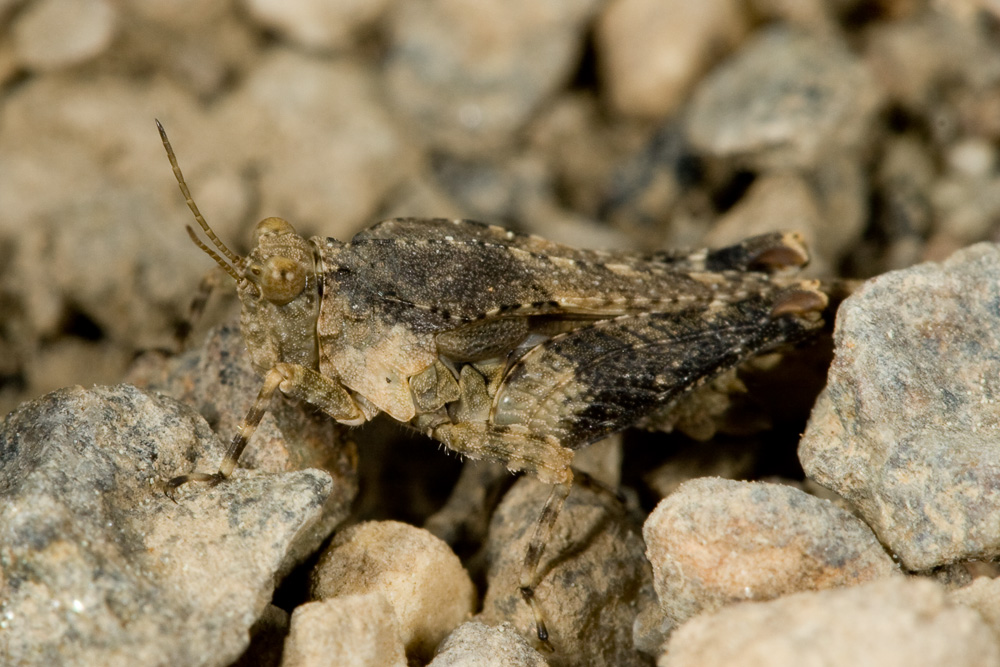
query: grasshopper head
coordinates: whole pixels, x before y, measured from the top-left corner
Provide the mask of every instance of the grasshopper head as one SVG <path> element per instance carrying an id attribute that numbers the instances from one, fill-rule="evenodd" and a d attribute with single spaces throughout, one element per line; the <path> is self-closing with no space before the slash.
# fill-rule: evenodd
<path id="1" fill-rule="evenodd" d="M 202 230 L 214 246 L 214 250 L 200 240 L 189 225 L 187 230 L 194 243 L 214 260 L 235 281 L 242 306 L 241 327 L 253 364 L 258 371 L 264 373 L 280 362 L 292 363 L 314 368 L 318 366 L 316 326 L 320 303 L 320 291 L 313 251 L 309 243 L 295 232 L 291 224 L 280 218 L 266 218 L 256 225 L 254 234 L 255 248 L 247 257 L 241 257 L 228 248 L 217 236 L 207 223 L 193 200 L 164 129 L 158 120 L 157 125 L 176 179 L 188 206 Z"/>
<path id="2" fill-rule="evenodd" d="M 316 325 L 320 303 L 319 283 L 312 246 L 294 230 L 290 223 L 280 218 L 267 218 L 258 223 L 254 233 L 255 249 L 245 258 L 241 258 L 241 280 L 237 281 L 239 297 L 242 305 L 241 328 L 254 365 L 263 373 L 281 361 L 316 368 L 318 363 Z"/>

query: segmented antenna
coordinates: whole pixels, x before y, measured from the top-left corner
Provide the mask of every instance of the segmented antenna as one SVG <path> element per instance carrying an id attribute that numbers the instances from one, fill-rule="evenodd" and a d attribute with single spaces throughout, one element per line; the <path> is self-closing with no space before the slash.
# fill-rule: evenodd
<path id="1" fill-rule="evenodd" d="M 187 231 L 196 245 L 207 254 L 232 277 L 240 284 L 244 279 L 234 267 L 241 267 L 243 262 L 242 258 L 230 250 L 217 236 L 205 220 L 193 199 L 182 173 L 165 130 L 160 121 L 155 120 L 159 132 L 176 180 L 188 206 L 202 230 L 217 249 L 231 262 L 227 264 L 221 257 L 198 238 L 191 227 L 187 225 Z"/>

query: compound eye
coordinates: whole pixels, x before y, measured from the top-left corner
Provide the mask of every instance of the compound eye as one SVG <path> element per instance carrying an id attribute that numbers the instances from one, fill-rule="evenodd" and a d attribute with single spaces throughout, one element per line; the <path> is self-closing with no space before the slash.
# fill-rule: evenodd
<path id="1" fill-rule="evenodd" d="M 306 282 L 306 275 L 301 265 L 294 261 L 285 257 L 276 256 L 268 259 L 262 268 L 259 279 L 262 296 L 276 305 L 284 305 L 295 299 L 304 290 Z"/>

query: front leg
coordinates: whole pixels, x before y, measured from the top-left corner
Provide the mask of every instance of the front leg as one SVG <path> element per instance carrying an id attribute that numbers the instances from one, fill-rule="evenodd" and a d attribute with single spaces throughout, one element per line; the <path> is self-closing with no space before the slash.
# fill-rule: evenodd
<path id="1" fill-rule="evenodd" d="M 175 477 L 165 484 L 168 495 L 187 482 L 205 482 L 214 485 L 231 475 L 241 455 L 264 415 L 275 391 L 279 390 L 287 396 L 301 400 L 319 408 L 341 423 L 356 425 L 365 422 L 365 415 L 345 387 L 336 380 L 327 377 L 314 370 L 300 365 L 279 362 L 267 373 L 262 387 L 253 405 L 241 421 L 217 472 L 213 473 L 194 472 Z"/>

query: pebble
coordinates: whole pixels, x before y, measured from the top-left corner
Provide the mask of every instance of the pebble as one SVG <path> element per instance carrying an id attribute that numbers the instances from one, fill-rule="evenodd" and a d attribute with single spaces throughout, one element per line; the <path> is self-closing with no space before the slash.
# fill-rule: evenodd
<path id="1" fill-rule="evenodd" d="M 706 0 L 694 3 L 683 0 L 616 0 L 607 4 L 596 25 L 596 48 L 604 84 L 611 104 L 622 114 L 650 118 L 661 118 L 676 110 L 685 100 L 693 84 L 716 60 L 736 47 L 748 29 L 747 20 L 740 3 L 735 0 Z"/>
<path id="2" fill-rule="evenodd" d="M 372 29 L 391 4 L 390 0 L 339 0 L 335 2 L 325 2 L 317 0 L 245 0 L 243 4 L 252 18 L 265 27 L 273 30 L 306 48 L 329 51 L 344 49 L 353 45 L 359 33 L 367 29 Z"/>
<path id="3" fill-rule="evenodd" d="M 115 34 L 118 18 L 116 8 L 107 0 L 40 0 L 25 5 L 24 9 L 17 17 L 11 29 L 17 59 L 26 67 L 33 70 L 49 71 L 76 65 L 95 58 L 109 47 Z"/>
<path id="4" fill-rule="evenodd" d="M 801 593 L 771 601 L 730 606 L 716 613 L 699 616 L 677 630 L 656 664 L 660 667 L 718 667 L 737 664 L 746 667 L 797 667 L 819 663 L 827 667 L 855 667 L 862 664 L 889 667 L 973 667 L 1000 663 L 1000 643 L 977 612 L 948 603 L 944 590 L 929 580 L 896 578 L 849 588 Z"/>
<path id="5" fill-rule="evenodd" d="M 145 80 L 151 71 L 166 76 L 204 101 L 232 92 L 233 82 L 243 79 L 260 60 L 260 52 L 264 44 L 259 27 L 252 24 L 238 2 L 231 0 L 172 0 L 168 3 L 151 0 L 115 3 L 121 14 L 119 36 L 102 62 L 114 61 L 116 65 L 125 64 Z"/>
<path id="6" fill-rule="evenodd" d="M 932 185 L 928 194 L 933 210 L 933 227 L 936 232 L 950 236 L 959 244 L 963 245 L 989 238 L 1000 215 L 1000 178 L 995 167 L 998 161 L 997 150 L 987 141 L 980 139 L 965 139 L 952 144 L 946 154 L 947 168 Z"/>
<path id="7" fill-rule="evenodd" d="M 505 623 L 495 626 L 489 626 L 476 621 L 470 621 L 457 627 L 441 645 L 435 658 L 429 663 L 427 667 L 547 667 L 549 663 L 509 624 Z"/>
<path id="8" fill-rule="evenodd" d="M 669 619 L 681 623 L 701 613 L 744 600 L 767 600 L 796 592 L 852 585 L 893 575 L 898 569 L 867 527 L 851 513 L 790 486 L 758 482 L 743 482 L 714 478 L 700 478 L 686 482 L 658 504 L 644 524 L 643 535 L 661 607 Z"/>
<path id="9" fill-rule="evenodd" d="M 224 445 L 193 410 L 164 396 L 145 393 L 129 385 L 90 388 L 69 387 L 27 403 L 8 416 L 0 428 L 0 583 L 1 663 L 12 665 L 120 665 L 153 664 L 228 665 L 246 649 L 249 629 L 265 609 L 273 593 L 276 574 L 296 536 L 317 519 L 332 485 L 328 474 L 314 470 L 274 475 L 239 472 L 225 483 L 209 488 L 194 484 L 179 491 L 176 503 L 165 495 L 161 482 L 188 468 L 194 457 L 207 449 L 220 456 Z"/>
<path id="10" fill-rule="evenodd" d="M 1000 358 L 996 352 L 1000 347 L 1000 246 L 980 243 L 957 253 L 941 264 L 927 263 L 873 278 L 842 304 L 837 317 L 834 361 L 799 447 L 799 457 L 807 475 L 850 501 L 887 547 L 911 570 L 924 570 L 965 558 L 993 558 L 1000 554 L 1000 526 L 994 519 L 1000 496 Z"/>
<path id="11" fill-rule="evenodd" d="M 814 167 L 833 154 L 857 148 L 866 137 L 880 99 L 874 80 L 862 62 L 832 37 L 820 38 L 785 28 L 773 28 L 760 32 L 749 40 L 740 51 L 704 78 L 695 89 L 687 115 L 687 136 L 696 149 L 711 156 L 732 160 L 753 169 Z"/>
<path id="12" fill-rule="evenodd" d="M 1000 637 L 1000 579 L 984 576 L 975 578 L 969 585 L 948 592 L 948 598 L 951 602 L 968 607 L 978 612 L 998 637 Z"/>
<path id="13" fill-rule="evenodd" d="M 569 496 L 542 555 L 539 571 L 545 573 L 535 591 L 555 653 L 546 654 L 551 665 L 627 666 L 648 664 L 648 660 L 633 646 L 632 631 L 641 589 L 650 582 L 649 566 L 644 557 L 642 541 L 625 517 L 619 504 L 604 493 L 575 487 Z M 534 617 L 519 591 L 521 571 L 527 547 L 540 511 L 551 490 L 551 486 L 523 477 L 508 492 L 494 513 L 486 545 L 487 571 L 487 591 L 478 620 L 491 625 L 509 621 L 534 646 L 538 646 Z"/>
<path id="14" fill-rule="evenodd" d="M 942 108 L 963 99 L 971 103 L 970 111 L 979 106 L 973 99 L 995 106 L 996 98 L 983 83 L 995 79 L 1000 56 L 995 39 L 985 27 L 959 20 L 948 12 L 930 11 L 920 13 L 908 20 L 873 24 L 864 35 L 863 49 L 864 57 L 879 86 L 890 100 L 906 108 L 934 118 Z M 946 96 L 940 94 L 941 86 L 948 86 L 953 92 Z M 1000 124 L 995 120 L 986 124 L 995 131 Z M 936 48 L 927 48 L 927 44 L 934 44 Z"/>
<path id="15" fill-rule="evenodd" d="M 444 637 L 473 613 L 477 603 L 475 587 L 461 563 L 445 542 L 423 529 L 396 521 L 372 521 L 353 526 L 336 535 L 312 573 L 312 598 L 326 600 L 340 596 L 373 593 L 382 594 L 391 606 L 398 621 L 400 634 L 408 655 L 429 658 Z"/>
<path id="16" fill-rule="evenodd" d="M 398 623 L 392 606 L 381 593 L 371 592 L 366 594 L 346 595 L 300 605 L 293 612 L 281 662 L 281 667 L 407 667 L 406 657 Z"/>
<path id="17" fill-rule="evenodd" d="M 596 0 L 547 0 L 544 4 L 531 0 L 430 0 L 418 3 L 398 3 L 389 21 L 385 82 L 394 107 L 407 118 L 429 147 L 466 155 L 488 155 L 510 144 L 513 134 L 525 124 L 533 112 L 572 75 L 583 47 L 581 28 L 591 20 L 601 3 Z"/>

